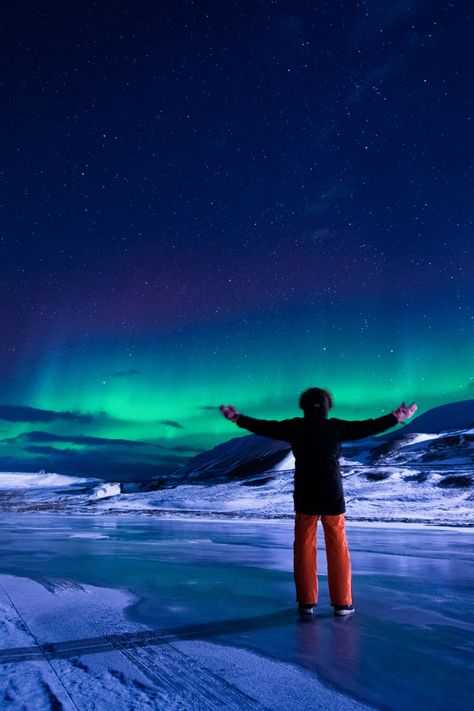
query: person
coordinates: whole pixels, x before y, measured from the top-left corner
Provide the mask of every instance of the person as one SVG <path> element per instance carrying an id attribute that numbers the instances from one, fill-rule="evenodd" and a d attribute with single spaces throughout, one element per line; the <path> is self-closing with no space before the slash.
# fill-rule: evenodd
<path id="1" fill-rule="evenodd" d="M 406 406 L 404 402 L 395 410 L 378 418 L 355 421 L 327 417 L 333 405 L 333 397 L 328 390 L 317 387 L 310 387 L 299 396 L 299 407 L 303 410 L 304 416 L 279 421 L 258 419 L 239 413 L 234 407 L 221 405 L 219 409 L 226 418 L 242 428 L 259 435 L 289 442 L 295 458 L 294 493 L 295 526 L 294 531 L 294 578 L 299 612 L 304 615 L 313 613 L 318 600 L 318 591 L 316 545 L 317 523 L 321 517 L 325 540 L 328 571 L 328 583 L 330 599 L 336 616 L 349 615 L 354 612 L 350 555 L 346 536 L 344 515 L 346 510 L 342 480 L 339 464 L 341 442 L 360 439 L 383 432 L 412 417 L 417 408 L 416 403 Z"/>

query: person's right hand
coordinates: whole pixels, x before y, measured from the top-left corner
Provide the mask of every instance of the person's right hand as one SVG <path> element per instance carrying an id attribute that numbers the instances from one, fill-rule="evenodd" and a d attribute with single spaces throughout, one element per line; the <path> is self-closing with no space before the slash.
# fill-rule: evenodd
<path id="1" fill-rule="evenodd" d="M 396 409 L 393 413 L 396 417 L 399 423 L 403 422 L 407 419 L 411 418 L 418 408 L 417 407 L 416 403 L 413 402 L 410 406 L 406 406 L 404 402 Z"/>
<path id="2" fill-rule="evenodd" d="M 235 408 L 231 406 L 227 406 L 221 405 L 219 409 L 226 418 L 234 422 L 235 422 L 239 414 Z"/>

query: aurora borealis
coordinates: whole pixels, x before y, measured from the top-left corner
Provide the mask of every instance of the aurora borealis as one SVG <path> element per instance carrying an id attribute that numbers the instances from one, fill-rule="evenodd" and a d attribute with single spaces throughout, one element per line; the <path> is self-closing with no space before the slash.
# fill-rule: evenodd
<path id="1" fill-rule="evenodd" d="M 45 470 L 113 478 L 167 474 L 197 452 L 244 433 L 225 421 L 216 409 L 223 401 L 250 415 L 279 419 L 298 415 L 297 394 L 308 386 L 327 387 L 335 396 L 335 417 L 375 417 L 405 402 L 417 401 L 419 414 L 436 405 L 472 397 L 474 384 L 472 206 L 472 7 L 466 2 L 197 2 L 34 3 L 21 0 L 7 9 L 2 19 L 1 205 L 2 320 L 0 425 L 1 437 L 0 469 L 18 471 Z"/>

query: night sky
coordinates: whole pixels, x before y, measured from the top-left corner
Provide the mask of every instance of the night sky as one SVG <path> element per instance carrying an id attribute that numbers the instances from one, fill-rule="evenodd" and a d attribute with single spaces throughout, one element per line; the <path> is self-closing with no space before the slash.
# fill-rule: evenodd
<path id="1" fill-rule="evenodd" d="M 310 386 L 326 387 L 335 395 L 334 417 L 375 417 L 414 399 L 421 413 L 434 406 L 474 396 L 473 175 L 473 32 L 472 3 L 399 0 L 355 2 L 242 1 L 18 2 L 5 6 L 0 21 L 1 162 L 0 181 L 1 327 L 0 468 L 132 478 L 170 472 L 194 454 L 242 433 L 214 408 L 225 402 L 252 416 L 280 419 L 298 415 L 298 393 Z"/>

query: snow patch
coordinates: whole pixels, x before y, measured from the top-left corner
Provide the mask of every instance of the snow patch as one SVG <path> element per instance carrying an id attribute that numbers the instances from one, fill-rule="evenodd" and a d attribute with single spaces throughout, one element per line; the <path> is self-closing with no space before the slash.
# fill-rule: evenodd
<path id="1" fill-rule="evenodd" d="M 91 494 L 91 498 L 96 499 L 109 498 L 107 497 L 115 496 L 121 493 L 121 487 L 120 483 L 104 483 L 93 490 Z"/>
<path id="2" fill-rule="evenodd" d="M 276 466 L 272 468 L 272 471 L 276 471 L 274 472 L 285 470 L 294 469 L 295 465 L 295 461 L 293 453 L 289 452 Z"/>
<path id="3" fill-rule="evenodd" d="M 405 447 L 409 445 L 414 445 L 423 442 L 440 438 L 443 434 L 421 433 L 417 433 L 411 436 L 410 436 L 404 441 L 400 439 L 399 446 L 401 447 Z"/>
<path id="4" fill-rule="evenodd" d="M 77 484 L 84 484 L 91 480 L 86 478 L 73 477 L 61 475 L 54 473 L 29 473 L 7 472 L 0 472 L 0 490 L 38 488 L 49 488 L 68 487 Z"/>

